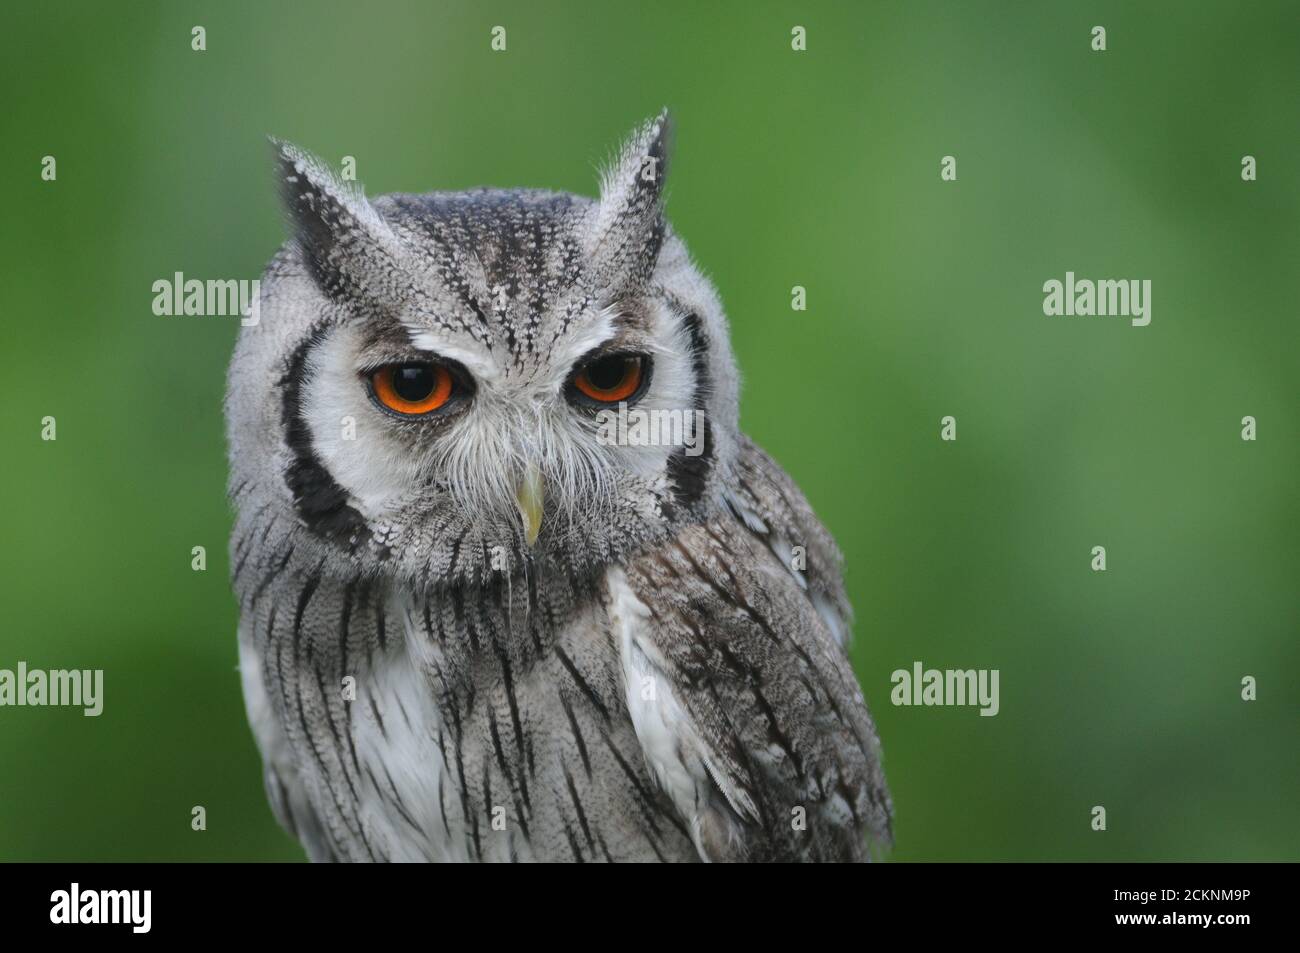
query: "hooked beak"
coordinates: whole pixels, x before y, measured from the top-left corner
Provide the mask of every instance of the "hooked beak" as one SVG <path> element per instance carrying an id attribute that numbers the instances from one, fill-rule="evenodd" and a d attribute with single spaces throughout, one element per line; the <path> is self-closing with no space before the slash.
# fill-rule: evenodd
<path id="1" fill-rule="evenodd" d="M 535 544 L 542 522 L 544 506 L 544 488 L 542 476 L 536 465 L 530 462 L 518 484 L 516 492 L 516 500 L 521 518 L 527 544 L 531 547 Z"/>

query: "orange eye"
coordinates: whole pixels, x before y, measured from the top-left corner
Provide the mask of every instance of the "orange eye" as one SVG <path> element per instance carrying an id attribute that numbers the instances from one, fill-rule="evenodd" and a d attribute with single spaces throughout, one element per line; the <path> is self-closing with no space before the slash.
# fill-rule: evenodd
<path id="1" fill-rule="evenodd" d="M 641 355 L 625 354 L 612 354 L 594 360 L 582 367 L 573 379 L 573 385 L 583 396 L 600 403 L 614 403 L 628 399 L 639 391 L 643 382 L 645 360 Z"/>
<path id="2" fill-rule="evenodd" d="M 452 395 L 454 383 L 452 374 L 445 366 L 433 363 L 407 363 L 385 366 L 374 372 L 371 378 L 374 395 L 383 406 L 399 414 L 410 416 L 417 416 L 430 413 L 445 405 Z"/>

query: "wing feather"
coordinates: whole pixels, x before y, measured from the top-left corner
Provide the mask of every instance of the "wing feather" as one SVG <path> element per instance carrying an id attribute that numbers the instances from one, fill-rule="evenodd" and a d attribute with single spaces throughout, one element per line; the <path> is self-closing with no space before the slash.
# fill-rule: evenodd
<path id="1" fill-rule="evenodd" d="M 814 518 L 800 494 L 795 498 L 769 474 L 752 474 L 731 513 L 681 532 L 671 543 L 606 573 L 606 604 L 623 668 L 628 707 L 650 771 L 687 823 L 701 857 L 711 860 L 853 860 L 867 857 L 870 843 L 888 843 L 891 807 L 881 767 L 877 734 L 833 623 L 848 621 L 834 543 L 802 533 L 799 522 Z M 810 540 L 808 567 L 817 571 L 802 585 L 771 543 L 777 538 Z"/>

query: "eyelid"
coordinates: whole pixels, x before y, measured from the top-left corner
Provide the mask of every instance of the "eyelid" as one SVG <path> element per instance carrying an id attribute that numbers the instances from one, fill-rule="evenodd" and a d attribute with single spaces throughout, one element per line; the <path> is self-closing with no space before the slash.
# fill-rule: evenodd
<path id="1" fill-rule="evenodd" d="M 364 354 L 357 367 L 359 376 L 368 377 L 384 367 L 406 364 L 439 364 L 455 370 L 455 363 L 443 359 L 427 352 L 412 351 L 402 352 L 376 352 Z"/>
<path id="2" fill-rule="evenodd" d="M 374 350 L 362 354 L 356 366 L 358 376 L 368 378 L 383 367 L 408 364 L 429 364 L 447 368 L 457 380 L 463 384 L 472 385 L 476 384 L 476 377 L 457 359 L 433 352 L 414 350 L 394 350 L 388 351 Z"/>
<path id="3" fill-rule="evenodd" d="M 653 352 L 660 349 L 638 343 L 619 342 L 607 342 L 586 353 L 573 364 L 572 375 L 576 375 L 592 364 L 606 358 L 618 356 L 629 358 L 638 358 L 644 361 L 650 361 Z"/>

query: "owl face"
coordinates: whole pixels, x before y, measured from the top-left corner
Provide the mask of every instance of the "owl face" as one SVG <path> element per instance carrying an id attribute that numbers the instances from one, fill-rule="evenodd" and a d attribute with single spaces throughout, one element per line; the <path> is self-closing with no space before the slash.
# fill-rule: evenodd
<path id="1" fill-rule="evenodd" d="M 720 505 L 719 488 L 734 451 L 737 428 L 734 366 L 718 298 L 663 219 L 662 198 L 667 162 L 668 117 L 662 115 L 634 134 L 604 180 L 599 200 L 549 192 L 488 190 L 365 198 L 335 179 L 320 163 L 286 144 L 277 144 L 278 170 L 294 236 L 269 267 L 262 284 L 261 322 L 243 329 L 232 366 L 228 404 L 233 486 L 239 507 L 273 508 L 293 531 L 290 544 L 318 554 L 323 568 L 393 574 L 421 586 L 552 566 L 581 571 L 604 565 Z"/>

